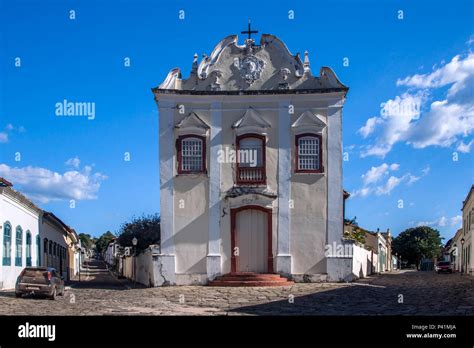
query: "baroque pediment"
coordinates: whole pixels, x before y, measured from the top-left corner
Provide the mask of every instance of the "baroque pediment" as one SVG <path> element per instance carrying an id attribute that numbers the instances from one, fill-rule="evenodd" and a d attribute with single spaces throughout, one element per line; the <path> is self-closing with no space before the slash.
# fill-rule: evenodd
<path id="1" fill-rule="evenodd" d="M 195 113 L 191 112 L 179 122 L 177 123 L 175 127 L 179 133 L 184 134 L 188 134 L 205 135 L 209 129 L 209 125 L 205 122 Z"/>
<path id="2" fill-rule="evenodd" d="M 311 131 L 318 132 L 322 131 L 326 126 L 326 122 L 323 116 L 318 114 L 315 114 L 307 109 L 305 112 L 303 112 L 291 126 L 294 131 L 299 132 Z"/>
<path id="3" fill-rule="evenodd" d="M 266 130 L 272 126 L 264 119 L 262 117 L 256 110 L 251 107 L 249 107 L 244 114 L 243 117 L 236 121 L 232 126 L 236 131 L 238 135 L 248 133 L 255 133 L 264 134 Z"/>
<path id="4" fill-rule="evenodd" d="M 155 91 L 174 90 L 205 92 L 227 91 L 278 90 L 309 90 L 338 89 L 345 92 L 348 88 L 342 84 L 330 68 L 324 67 L 320 69 L 320 76 L 314 76 L 310 67 L 309 54 L 305 51 L 304 62 L 298 53 L 293 55 L 282 40 L 273 35 L 263 34 L 258 44 L 252 39 L 247 39 L 244 44 L 239 44 L 237 35 L 229 35 L 218 43 L 209 56 L 204 55 L 199 63 L 197 54 L 194 58 L 189 78 L 183 79 L 179 68 L 172 69 L 165 80 Z"/>

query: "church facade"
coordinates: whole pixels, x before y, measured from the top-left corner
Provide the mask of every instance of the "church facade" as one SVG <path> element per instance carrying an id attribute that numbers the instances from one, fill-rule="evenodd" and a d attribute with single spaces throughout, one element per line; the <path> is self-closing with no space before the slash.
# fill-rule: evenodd
<path id="1" fill-rule="evenodd" d="M 343 243 L 342 130 L 342 110 L 348 89 L 329 67 L 322 67 L 317 75 L 313 74 L 307 51 L 303 59 L 298 54 L 292 55 L 285 44 L 274 35 L 263 34 L 259 43 L 250 38 L 239 44 L 237 35 L 228 36 L 218 43 L 211 54 L 199 61 L 195 54 L 190 75 L 186 80 L 178 68 L 171 70 L 162 84 L 152 90 L 159 110 L 161 250 L 158 256 L 160 284 L 205 284 L 219 276 L 231 273 L 277 273 L 296 281 L 343 281 L 351 274 L 351 261 L 348 256 L 335 255 L 333 248 Z"/>

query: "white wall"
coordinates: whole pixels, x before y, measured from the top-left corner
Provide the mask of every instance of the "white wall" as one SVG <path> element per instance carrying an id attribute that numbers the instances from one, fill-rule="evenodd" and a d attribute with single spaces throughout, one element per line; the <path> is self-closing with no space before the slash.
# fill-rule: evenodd
<path id="1" fill-rule="evenodd" d="M 36 266 L 38 261 L 38 257 L 36 239 L 39 232 L 39 216 L 40 212 L 21 203 L 17 200 L 9 196 L 5 195 L 4 191 L 9 189 L 3 188 L 0 194 L 0 223 L 1 227 L 0 232 L 0 288 L 9 289 L 14 288 L 18 276 L 24 267 L 26 267 L 26 232 L 29 230 L 31 234 L 31 265 Z M 11 266 L 3 266 L 4 246 L 4 224 L 7 220 L 11 225 Z M 22 244 L 22 266 L 15 266 L 16 244 L 16 227 L 20 225 L 23 231 Z"/>
<path id="2" fill-rule="evenodd" d="M 69 255 L 69 249 L 67 245 L 65 237 L 65 233 L 62 229 L 43 218 L 40 226 L 41 248 L 42 255 L 41 256 L 43 266 L 47 266 L 54 267 L 59 271 L 60 257 L 48 253 L 49 263 L 47 263 L 44 247 L 44 239 L 46 238 L 50 241 L 55 242 L 59 245 L 67 249 L 66 253 L 66 257 L 63 261 L 63 268 L 67 270 L 69 267 L 69 263 L 68 259 Z M 63 271 L 61 275 L 65 277 L 67 276 L 67 271 Z M 50 261 L 53 260 L 53 262 Z"/>
<path id="3" fill-rule="evenodd" d="M 155 246 L 152 246 L 144 252 L 136 256 L 137 257 L 131 256 L 122 258 L 122 275 L 126 278 L 137 282 L 146 286 L 153 287 L 160 286 L 160 271 L 161 265 L 158 259 L 159 248 Z"/>

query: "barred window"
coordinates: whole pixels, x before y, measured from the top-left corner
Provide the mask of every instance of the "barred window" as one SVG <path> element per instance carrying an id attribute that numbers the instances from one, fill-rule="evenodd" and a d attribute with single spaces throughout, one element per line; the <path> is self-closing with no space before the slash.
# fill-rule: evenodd
<path id="1" fill-rule="evenodd" d="M 322 159 L 321 136 L 313 134 L 304 134 L 296 137 L 296 172 L 323 172 L 322 163 Z"/>
<path id="2" fill-rule="evenodd" d="M 201 173 L 205 172 L 205 141 L 203 137 L 193 136 L 183 136 L 178 139 L 178 173 Z"/>

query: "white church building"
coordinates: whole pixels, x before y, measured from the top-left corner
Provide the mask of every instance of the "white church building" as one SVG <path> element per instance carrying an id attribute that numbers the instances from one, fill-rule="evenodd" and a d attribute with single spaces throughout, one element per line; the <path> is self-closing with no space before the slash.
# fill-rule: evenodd
<path id="1" fill-rule="evenodd" d="M 299 54 L 292 55 L 286 45 L 274 35 L 262 34 L 259 44 L 249 37 L 240 45 L 237 35 L 228 36 L 216 45 L 210 56 L 206 56 L 199 62 L 196 54 L 189 78 L 183 78 L 180 68 L 172 69 L 162 84 L 152 90 L 159 110 L 159 133 L 161 252 L 158 256 L 161 284 L 204 284 L 243 276 L 277 274 L 295 281 L 342 281 L 351 275 L 351 256 L 336 255 L 333 248 L 344 244 L 343 237 L 342 111 L 348 89 L 328 66 L 312 71 L 307 51 L 302 60 Z"/>

